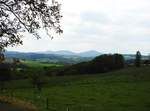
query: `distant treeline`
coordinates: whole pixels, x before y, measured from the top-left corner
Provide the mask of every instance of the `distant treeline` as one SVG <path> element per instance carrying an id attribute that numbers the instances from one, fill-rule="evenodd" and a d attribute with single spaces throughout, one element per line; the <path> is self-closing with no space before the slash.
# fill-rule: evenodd
<path id="1" fill-rule="evenodd" d="M 27 78 L 31 75 L 40 73 L 42 75 L 46 75 L 51 76 L 55 75 L 56 76 L 71 75 L 88 74 L 103 73 L 121 69 L 125 67 L 131 66 L 135 66 L 135 63 L 136 59 L 126 60 L 125 60 L 123 55 L 119 54 L 105 54 L 95 57 L 94 59 L 87 62 L 83 62 L 71 65 L 65 65 L 61 67 L 52 66 L 48 67 L 49 66 L 45 66 L 42 68 L 31 68 L 26 65 L 22 63 L 17 59 L 13 59 L 13 63 L 0 63 L 0 81 L 4 81 L 11 78 L 12 79 L 18 79 Z M 141 63 L 143 65 L 150 65 L 150 60 L 140 60 L 139 63 Z"/>
<path id="2" fill-rule="evenodd" d="M 81 74 L 88 74 L 101 73 L 108 72 L 110 71 L 119 69 L 124 68 L 125 63 L 124 58 L 121 54 L 105 55 L 107 54 L 103 55 L 97 57 L 92 60 L 87 62 L 83 62 L 69 66 L 58 69 L 54 69 L 48 70 L 47 68 L 47 74 L 58 75 L 64 75 Z"/>

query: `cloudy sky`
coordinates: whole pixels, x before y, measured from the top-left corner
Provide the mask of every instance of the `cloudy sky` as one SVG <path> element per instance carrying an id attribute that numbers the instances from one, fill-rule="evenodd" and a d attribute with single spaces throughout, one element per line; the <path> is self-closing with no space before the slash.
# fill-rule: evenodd
<path id="1" fill-rule="evenodd" d="M 24 37 L 24 46 L 19 46 L 12 48 L 8 48 L 8 50 L 13 50 L 31 52 L 37 51 L 56 50 L 68 50 L 78 52 L 90 50 L 96 50 L 101 52 L 110 53 L 134 53 L 138 50 L 145 54 L 150 53 L 150 0 L 58 0 L 62 5 L 62 10 L 61 10 L 63 17 L 61 21 L 64 32 L 63 34 L 57 36 L 52 40 L 41 31 L 42 39 L 36 40 L 32 35 L 25 34 L 29 36 Z"/>

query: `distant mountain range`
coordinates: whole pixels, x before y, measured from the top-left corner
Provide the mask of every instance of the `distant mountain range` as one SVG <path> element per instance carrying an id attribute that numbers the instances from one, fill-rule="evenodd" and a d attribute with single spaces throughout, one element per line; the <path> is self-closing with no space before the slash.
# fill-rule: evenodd
<path id="1" fill-rule="evenodd" d="M 79 53 L 74 52 L 65 50 L 61 50 L 59 51 L 49 51 L 41 52 L 39 53 L 48 54 L 52 54 L 59 55 L 70 56 L 74 56 L 87 57 L 95 57 L 100 55 L 103 54 L 99 52 L 94 50 L 91 50 Z"/>
<path id="2" fill-rule="evenodd" d="M 72 64 L 78 63 L 80 62 L 92 60 L 93 58 L 97 56 L 101 55 L 103 54 L 99 52 L 94 50 L 87 51 L 79 53 L 74 52 L 65 50 L 61 50 L 59 51 L 52 51 L 36 52 L 29 52 L 27 53 L 23 52 L 7 51 L 4 53 L 7 58 L 17 58 L 21 59 L 34 60 L 42 62 L 51 62 L 55 63 Z M 131 60 L 135 59 L 135 55 L 133 54 L 123 54 L 123 55 L 126 61 L 127 60 Z M 142 56 L 142 59 L 148 59 L 148 56 Z"/>
<path id="3" fill-rule="evenodd" d="M 99 51 L 91 50 L 87 51 L 78 53 L 70 51 L 65 50 L 61 50 L 59 51 L 49 51 L 41 52 L 39 53 L 48 54 L 62 55 L 65 56 L 72 56 L 85 57 L 89 57 L 93 58 L 100 55 L 104 54 L 106 53 L 97 52 Z M 126 60 L 131 59 L 135 59 L 135 54 L 123 54 L 123 55 Z M 142 59 L 148 59 L 148 56 L 142 55 Z"/>
<path id="4" fill-rule="evenodd" d="M 74 64 L 85 61 L 88 61 L 94 58 L 96 55 L 92 57 L 93 56 L 87 56 L 89 55 L 84 56 L 80 56 L 77 54 L 70 51 L 56 51 L 52 52 L 54 51 L 38 52 L 27 52 L 29 53 L 21 52 L 11 51 L 7 51 L 4 53 L 6 58 L 17 58 L 21 59 L 32 60 L 42 62 L 60 63 L 63 64 Z"/>

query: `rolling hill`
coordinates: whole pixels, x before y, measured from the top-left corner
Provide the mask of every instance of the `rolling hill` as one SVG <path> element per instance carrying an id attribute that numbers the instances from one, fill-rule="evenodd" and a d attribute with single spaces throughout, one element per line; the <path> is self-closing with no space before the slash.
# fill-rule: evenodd
<path id="1" fill-rule="evenodd" d="M 11 51 L 7 51 L 4 53 L 7 58 L 15 58 L 31 60 L 36 60 L 42 62 L 48 62 L 57 63 L 70 64 L 74 64 L 86 61 L 90 61 L 91 60 L 97 56 L 101 55 L 103 54 L 99 52 L 94 50 L 87 51 L 79 53 L 77 53 L 70 51 L 65 50 L 61 50 L 59 51 L 52 51 L 36 52 L 27 52 L 29 53 L 21 52 Z M 133 60 L 135 59 L 135 55 L 133 54 L 123 54 L 124 58 L 128 61 L 129 60 Z M 143 61 L 145 59 L 149 59 L 149 57 L 144 55 L 142 57 Z"/>
<path id="2" fill-rule="evenodd" d="M 16 58 L 21 59 L 32 60 L 42 62 L 49 62 L 53 63 L 68 64 L 75 64 L 80 62 L 87 61 L 91 60 L 93 58 L 87 57 L 74 56 L 66 55 L 53 54 L 37 53 L 28 53 L 20 52 L 6 51 L 4 54 L 6 58 Z"/>

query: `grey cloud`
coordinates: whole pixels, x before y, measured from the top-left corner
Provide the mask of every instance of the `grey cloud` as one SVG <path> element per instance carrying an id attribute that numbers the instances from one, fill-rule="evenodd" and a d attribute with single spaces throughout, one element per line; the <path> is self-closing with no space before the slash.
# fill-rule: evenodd
<path id="1" fill-rule="evenodd" d="M 104 26 L 101 26 L 97 27 L 96 24 L 92 24 L 87 26 L 86 24 L 82 24 L 78 27 L 80 28 L 75 29 L 75 32 L 81 35 L 83 36 L 81 37 L 87 37 L 87 36 L 91 38 L 91 37 L 96 36 L 106 35 L 108 33 L 104 31 L 102 27 Z"/>
<path id="2" fill-rule="evenodd" d="M 77 6 L 73 4 L 70 8 L 71 4 L 67 4 L 70 6 L 69 7 L 64 13 L 63 22 L 63 28 L 64 32 L 61 36 L 63 37 L 59 38 L 54 38 L 53 40 L 45 39 L 44 38 L 38 41 L 27 39 L 24 42 L 24 46 L 20 47 L 19 50 L 26 50 L 30 51 L 35 50 L 48 50 L 54 48 L 54 50 L 64 49 L 75 50 L 79 50 L 77 51 L 92 49 L 101 51 L 112 52 L 134 53 L 137 49 L 138 50 L 145 52 L 145 53 L 150 52 L 149 46 L 150 42 L 150 13 L 149 15 L 150 9 L 150 0 L 120 0 L 116 0 L 116 4 L 117 3 L 121 2 L 120 5 L 114 5 L 114 0 L 106 0 L 105 4 L 104 1 L 94 0 L 97 2 L 101 3 L 101 6 L 95 9 L 95 5 L 91 5 L 88 7 L 84 7 L 88 5 L 84 2 L 83 1 L 84 5 L 79 5 L 79 9 L 75 9 L 77 8 Z M 139 3 L 139 5 L 129 6 L 127 4 L 130 4 L 131 1 L 134 3 Z M 69 0 L 70 2 L 68 3 L 76 2 L 77 4 L 82 1 L 76 0 L 78 1 Z M 96 2 L 94 2 L 89 0 L 91 4 Z M 39 47 L 38 46 L 37 48 L 38 44 L 42 44 Z M 125 2 L 126 2 L 126 4 L 122 4 Z M 112 1 L 112 3 L 109 2 Z M 91 7 L 91 9 L 88 8 Z"/>
<path id="3" fill-rule="evenodd" d="M 82 12 L 80 15 L 82 21 L 84 22 L 88 22 L 102 24 L 106 24 L 110 22 L 111 21 L 107 15 L 105 13 L 92 11 L 91 12 L 89 11 L 85 12 Z"/>
<path id="4" fill-rule="evenodd" d="M 140 8 L 135 9 L 137 10 L 131 10 L 120 14 L 119 17 L 116 17 L 113 22 L 113 25 L 125 27 L 129 26 L 127 27 L 134 27 L 132 28 L 136 27 L 134 28 L 139 27 L 139 28 L 141 27 L 146 28 L 150 27 L 150 13 L 149 15 L 150 8 L 146 8 L 142 9 Z"/>

